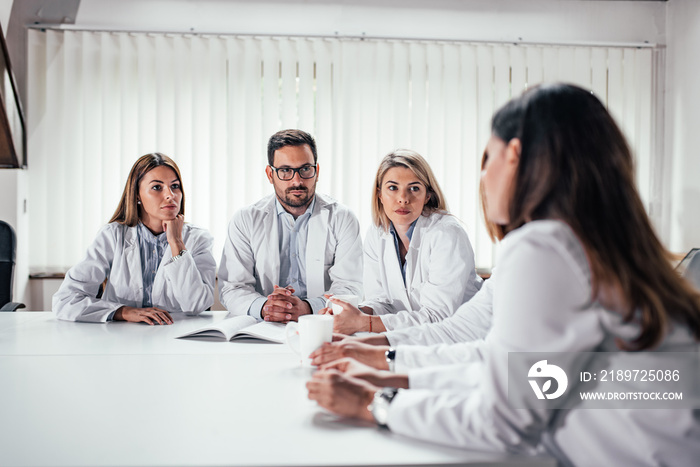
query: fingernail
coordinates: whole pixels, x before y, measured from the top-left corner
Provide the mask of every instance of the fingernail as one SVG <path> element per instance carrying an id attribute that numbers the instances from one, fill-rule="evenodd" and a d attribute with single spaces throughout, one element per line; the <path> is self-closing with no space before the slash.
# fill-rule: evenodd
<path id="1" fill-rule="evenodd" d="M 269 311 L 269 307 L 265 306 L 264 309 L 265 311 Z"/>
<path id="2" fill-rule="evenodd" d="M 291 319 L 291 315 L 287 314 L 289 315 L 286 315 L 286 319 L 288 320 Z"/>
<path id="3" fill-rule="evenodd" d="M 287 308 L 290 308 L 291 310 L 292 306 L 291 304 L 287 304 Z"/>

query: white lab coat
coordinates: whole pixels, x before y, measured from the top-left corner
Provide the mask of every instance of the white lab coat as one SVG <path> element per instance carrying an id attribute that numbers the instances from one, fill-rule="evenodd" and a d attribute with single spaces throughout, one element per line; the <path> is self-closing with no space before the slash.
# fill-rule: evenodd
<path id="1" fill-rule="evenodd" d="M 397 371 L 402 364 L 410 367 L 444 363 L 437 354 L 446 352 L 437 349 L 438 344 L 443 344 L 445 350 L 449 353 L 454 353 L 457 360 L 462 360 L 456 345 L 444 345 L 448 344 L 469 343 L 473 341 L 481 341 L 487 335 L 492 323 L 493 292 L 497 282 L 497 268 L 495 268 L 490 278 L 484 282 L 479 291 L 467 302 L 461 305 L 454 314 L 439 322 L 420 325 L 386 332 L 385 334 L 391 346 L 402 350 L 396 354 Z M 432 362 L 430 354 L 438 359 Z M 410 353 L 411 357 L 406 356 Z"/>
<path id="2" fill-rule="evenodd" d="M 529 453 L 549 452 L 565 465 L 696 465 L 700 454 L 700 420 L 693 409 L 655 409 L 651 410 L 611 409 L 583 409 L 553 410 L 530 404 L 527 409 L 514 409 L 508 399 L 509 383 L 508 352 L 572 352 L 617 351 L 614 337 L 631 338 L 639 332 L 636 324 L 622 322 L 621 315 L 605 310 L 592 300 L 591 275 L 582 245 L 567 225 L 557 221 L 533 221 L 511 233 L 505 238 L 499 264 L 498 290 L 493 299 L 493 325 L 478 353 L 473 354 L 473 360 L 462 365 L 421 369 L 408 373 L 411 390 L 399 392 L 390 405 L 388 425 L 394 432 L 438 443 L 467 449 Z M 699 347 L 684 326 L 677 324 L 657 351 L 681 350 L 697 352 Z M 575 375 L 593 363 L 578 360 L 563 368 L 569 377 L 569 384 L 578 384 Z M 695 394 L 684 394 L 684 398 L 699 396 Z"/>
<path id="3" fill-rule="evenodd" d="M 230 221 L 219 270 L 220 301 L 232 315 L 247 314 L 252 303 L 258 298 L 270 294 L 279 280 L 280 267 L 278 231 L 278 217 L 275 202 L 275 195 L 270 195 L 252 205 L 238 211 Z M 359 233 L 359 222 L 351 211 L 331 198 L 317 193 L 315 207 L 308 221 L 308 233 L 306 251 L 306 276 L 307 298 L 322 297 L 324 293 L 362 295 L 362 243 Z"/>
<path id="4" fill-rule="evenodd" d="M 404 328 L 426 323 L 438 322 L 452 315 L 458 307 L 473 297 L 481 287 L 482 279 L 476 274 L 474 255 L 467 233 L 456 218 L 452 215 L 435 212 L 428 216 L 420 216 L 415 225 L 406 258 L 406 280 L 404 284 L 393 235 L 379 226 L 372 226 L 366 234 L 364 252 L 364 286 L 366 299 L 362 305 L 371 307 L 376 315 L 380 315 L 384 325 L 388 330 Z"/>
<path id="5" fill-rule="evenodd" d="M 73 321 L 104 322 L 121 306 L 142 307 L 143 287 L 141 261 L 137 232 L 137 228 L 113 222 L 102 228 L 89 248 L 86 257 L 68 271 L 60 288 L 53 297 L 52 308 L 58 318 Z M 172 255 L 170 247 L 166 248 L 152 286 L 152 306 L 171 312 L 187 312 L 198 313 L 210 307 L 214 301 L 215 271 L 216 265 L 212 253 L 213 237 L 204 229 L 186 223 L 183 227 L 183 238 L 187 252 L 177 261 L 171 262 Z M 108 281 L 101 299 L 96 298 L 99 287 L 106 277 Z"/>

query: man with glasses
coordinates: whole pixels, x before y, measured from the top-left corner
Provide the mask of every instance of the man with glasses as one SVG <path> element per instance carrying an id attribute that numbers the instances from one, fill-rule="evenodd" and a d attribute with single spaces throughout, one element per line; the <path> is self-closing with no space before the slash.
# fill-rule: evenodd
<path id="1" fill-rule="evenodd" d="M 230 222 L 219 271 L 220 301 L 232 315 L 248 314 L 258 319 L 279 322 L 296 321 L 300 315 L 316 313 L 325 306 L 324 293 L 362 295 L 362 250 L 358 219 L 349 209 L 330 198 L 315 192 L 319 171 L 315 141 L 311 135 L 300 130 L 283 130 L 273 135 L 268 142 L 266 176 L 276 192 L 237 212 Z"/>

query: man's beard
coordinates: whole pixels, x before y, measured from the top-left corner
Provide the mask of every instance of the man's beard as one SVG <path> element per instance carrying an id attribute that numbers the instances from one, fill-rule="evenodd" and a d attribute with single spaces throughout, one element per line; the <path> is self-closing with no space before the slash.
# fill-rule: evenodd
<path id="1" fill-rule="evenodd" d="M 296 208 L 305 206 L 309 203 L 312 197 L 312 194 L 309 194 L 308 188 L 304 186 L 298 187 L 285 189 L 284 197 L 280 200 L 288 206 Z M 306 191 L 305 196 L 298 197 L 287 193 L 291 191 Z"/>

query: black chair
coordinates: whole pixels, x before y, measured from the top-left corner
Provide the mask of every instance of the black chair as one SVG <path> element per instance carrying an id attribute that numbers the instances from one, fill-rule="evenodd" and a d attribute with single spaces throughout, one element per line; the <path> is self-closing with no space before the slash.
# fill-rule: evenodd
<path id="1" fill-rule="evenodd" d="M 20 308 L 25 308 L 25 304 L 12 302 L 13 275 L 14 271 L 16 246 L 16 237 L 13 228 L 4 221 L 0 221 L 0 312 L 5 311 L 14 311 Z"/>

